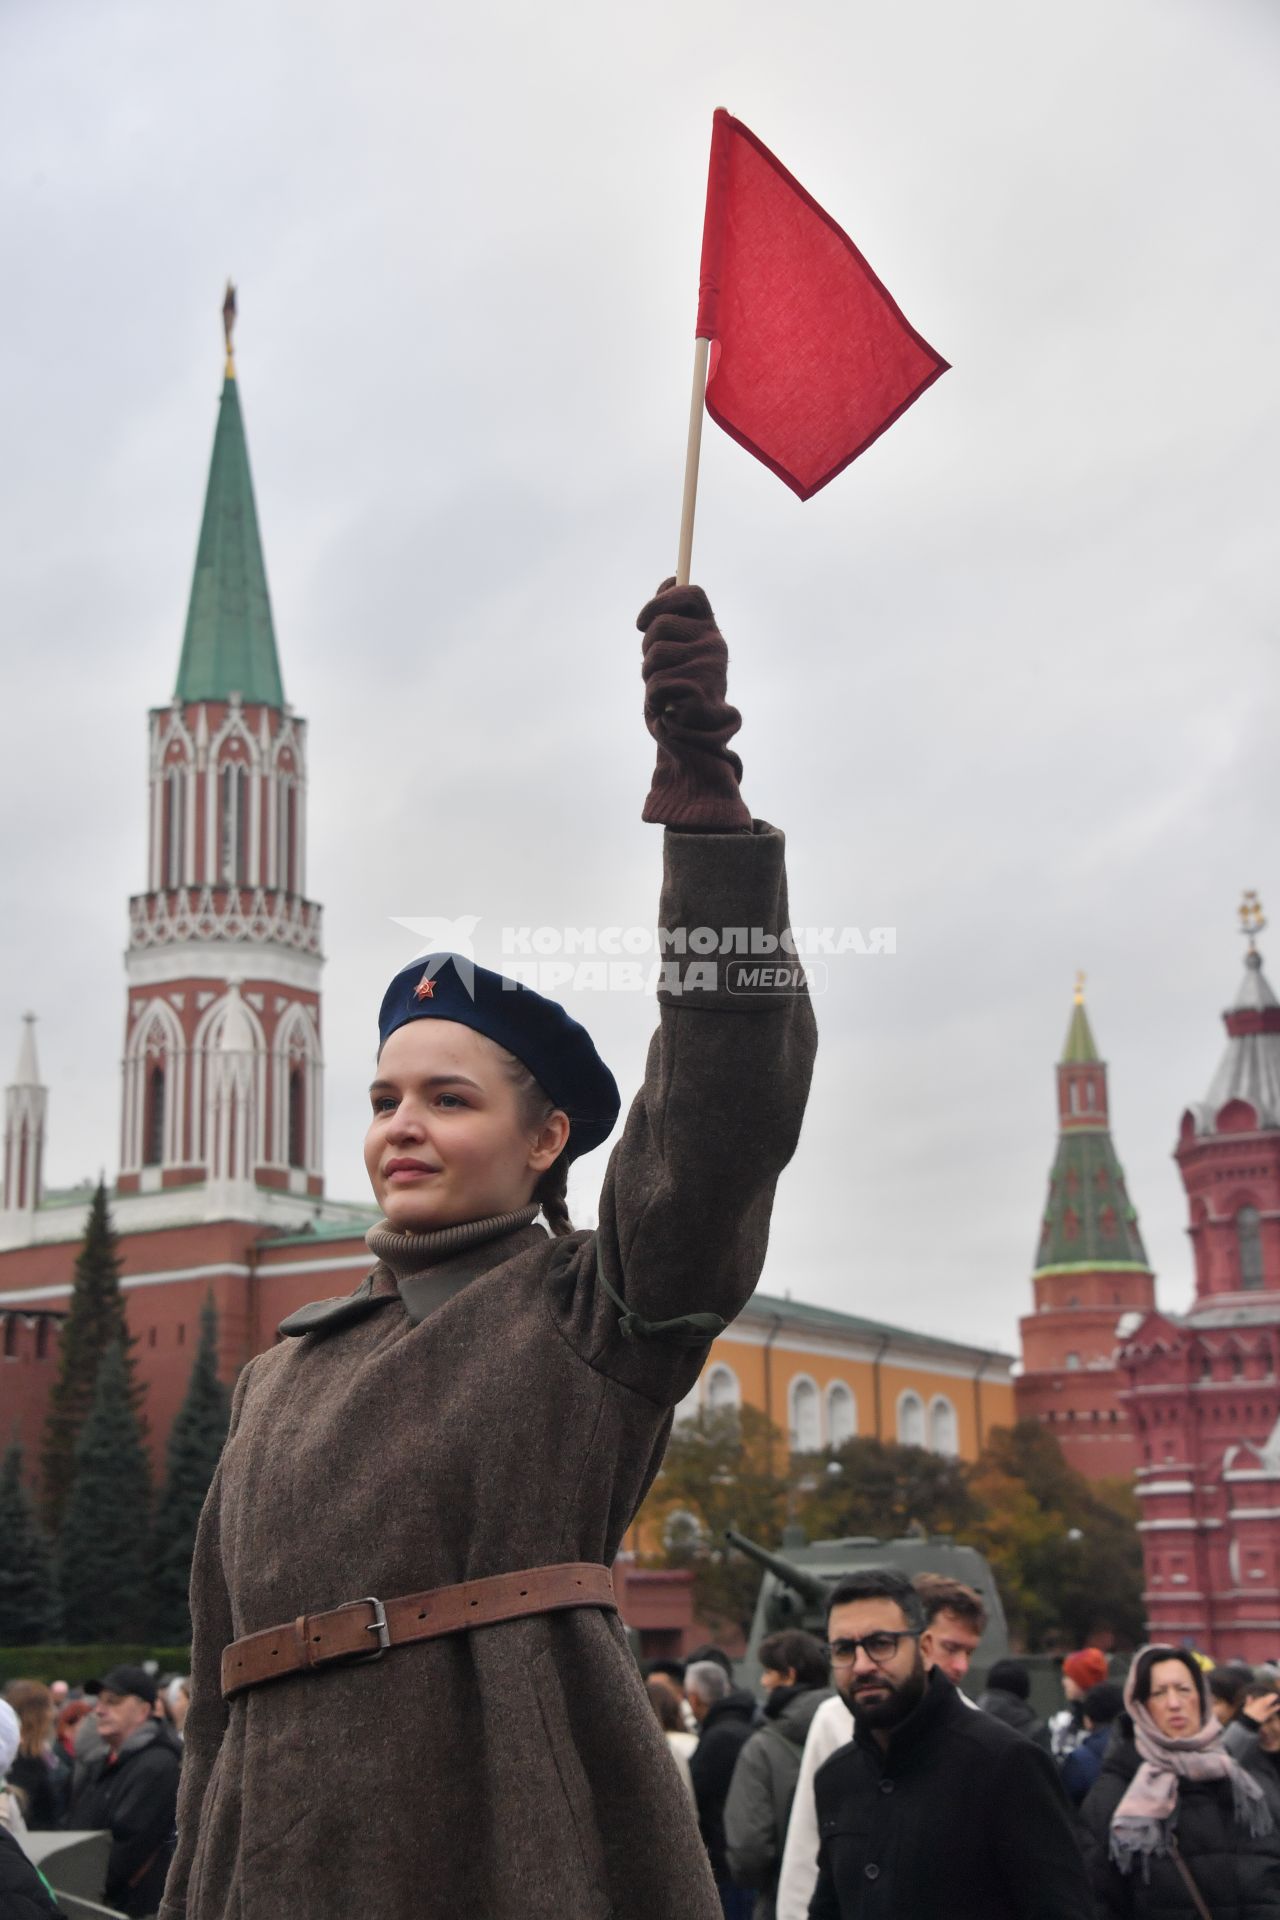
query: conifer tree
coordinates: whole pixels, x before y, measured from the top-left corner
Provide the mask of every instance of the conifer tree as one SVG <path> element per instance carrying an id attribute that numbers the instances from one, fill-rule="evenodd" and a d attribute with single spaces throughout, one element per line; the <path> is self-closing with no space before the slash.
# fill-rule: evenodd
<path id="1" fill-rule="evenodd" d="M 0 1471 L 0 1637 L 0 1645 L 14 1646 L 40 1644 L 53 1638 L 57 1631 L 58 1609 L 50 1548 L 36 1516 L 34 1503 L 22 1479 L 22 1449 L 15 1438 L 6 1453 Z"/>
<path id="2" fill-rule="evenodd" d="M 210 1293 L 202 1310 L 200 1338 L 185 1399 L 176 1417 L 169 1440 L 166 1479 L 155 1517 L 150 1588 L 153 1604 L 152 1633 L 158 1643 L 176 1646 L 188 1643 L 191 1633 L 188 1593 L 197 1522 L 226 1437 L 229 1417 L 229 1396 L 217 1373 L 217 1311 Z"/>
<path id="3" fill-rule="evenodd" d="M 109 1212 L 105 1183 L 100 1180 L 87 1217 L 84 1243 L 76 1260 L 71 1304 L 60 1334 L 58 1375 L 51 1392 L 42 1459 L 43 1506 L 46 1527 L 54 1538 L 58 1536 L 74 1471 L 76 1442 L 90 1410 L 102 1357 L 113 1342 L 121 1341 L 126 1359 L 126 1388 L 131 1407 L 141 1414 L 141 1389 L 134 1379 L 123 1299 L 119 1287 L 121 1263 Z"/>
<path id="4" fill-rule="evenodd" d="M 116 1340 L 101 1360 L 91 1409 L 75 1446 L 75 1472 L 65 1507 L 58 1552 L 58 1576 L 65 1634 L 72 1644 L 144 1639 L 148 1623 L 146 1585 L 149 1502 L 148 1462 L 140 1425 L 129 1395 L 129 1379 L 123 1342 Z"/>

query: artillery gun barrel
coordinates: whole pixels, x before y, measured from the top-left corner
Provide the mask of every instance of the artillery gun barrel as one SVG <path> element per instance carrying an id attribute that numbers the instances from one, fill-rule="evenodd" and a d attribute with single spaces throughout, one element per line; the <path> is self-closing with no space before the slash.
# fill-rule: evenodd
<path id="1" fill-rule="evenodd" d="M 825 1608 L 829 1585 L 823 1579 L 764 1549 L 732 1528 L 727 1528 L 724 1535 L 727 1542 L 771 1572 L 781 1581 L 801 1596 L 809 1606 Z"/>

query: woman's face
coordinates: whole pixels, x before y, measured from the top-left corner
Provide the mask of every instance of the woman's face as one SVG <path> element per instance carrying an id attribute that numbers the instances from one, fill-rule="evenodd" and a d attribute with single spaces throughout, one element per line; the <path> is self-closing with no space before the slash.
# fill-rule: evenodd
<path id="1" fill-rule="evenodd" d="M 1182 1738 L 1195 1733 L 1201 1725 L 1201 1707 L 1197 1686 L 1186 1666 L 1179 1660 L 1157 1661 L 1151 1669 L 1149 1697 L 1146 1704 L 1158 1730 L 1167 1737 Z"/>
<path id="2" fill-rule="evenodd" d="M 499 1051 L 485 1038 L 462 1024 L 433 1018 L 410 1021 L 390 1035 L 382 1050 L 371 1089 L 372 1117 L 365 1144 L 365 1159 L 374 1194 L 389 1224 L 399 1231 L 421 1232 L 504 1213 L 528 1205 L 538 1177 L 552 1164 L 568 1136 L 567 1117 L 556 1111 L 535 1133 L 522 1126 L 517 1091 Z"/>

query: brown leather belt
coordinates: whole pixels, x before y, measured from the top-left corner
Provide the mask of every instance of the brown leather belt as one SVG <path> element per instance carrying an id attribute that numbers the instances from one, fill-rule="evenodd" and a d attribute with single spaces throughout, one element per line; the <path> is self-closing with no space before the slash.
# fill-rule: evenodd
<path id="1" fill-rule="evenodd" d="M 617 1609 L 611 1571 L 598 1563 L 565 1563 L 490 1577 L 383 1601 L 372 1596 L 241 1638 L 223 1649 L 220 1682 L 224 1699 L 272 1679 L 341 1662 L 353 1664 L 377 1659 L 392 1647 L 429 1640 L 538 1613 L 590 1606 Z"/>

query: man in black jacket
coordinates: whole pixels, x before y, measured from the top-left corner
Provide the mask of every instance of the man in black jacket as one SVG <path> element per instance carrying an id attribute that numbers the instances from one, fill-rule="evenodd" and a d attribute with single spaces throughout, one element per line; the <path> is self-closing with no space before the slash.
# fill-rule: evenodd
<path id="1" fill-rule="evenodd" d="M 181 1747 L 164 1722 L 154 1717 L 156 1690 L 152 1677 L 142 1668 L 120 1667 L 105 1676 L 95 1714 L 108 1751 L 90 1767 L 63 1823 L 68 1830 L 108 1829 L 112 1836 L 105 1887 L 106 1902 L 134 1920 L 157 1912 L 175 1842 L 175 1819 Z"/>
<path id="2" fill-rule="evenodd" d="M 62 1908 L 57 1905 L 44 1880 L 7 1828 L 0 1824 L 0 1913 L 4 1920 L 65 1920 Z"/>
<path id="3" fill-rule="evenodd" d="M 815 1781 L 820 1840 L 819 1875 L 809 1920 L 1091 1920 L 1093 1909 L 1087 1878 L 1055 1767 L 1047 1754 L 989 1716 L 970 1711 L 939 1670 L 925 1670 L 918 1643 L 925 1624 L 922 1605 L 910 1582 L 895 1570 L 868 1568 L 844 1579 L 831 1591 L 828 1619 L 834 1678 L 854 1717 L 854 1739 L 819 1768 Z"/>
<path id="4" fill-rule="evenodd" d="M 738 1756 L 755 1728 L 755 1702 L 752 1694 L 734 1687 L 719 1665 L 710 1661 L 694 1661 L 685 1673 L 686 1698 L 699 1725 L 699 1742 L 689 1761 L 699 1824 L 726 1920 L 750 1920 L 754 1896 L 733 1884 L 727 1863 L 724 1826 L 724 1809 Z"/>

